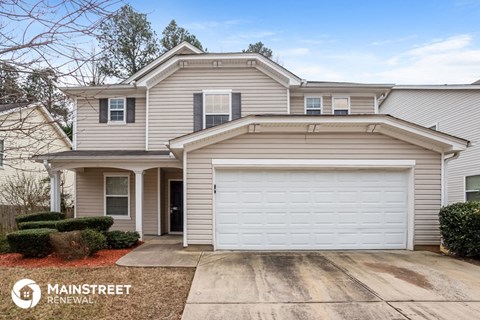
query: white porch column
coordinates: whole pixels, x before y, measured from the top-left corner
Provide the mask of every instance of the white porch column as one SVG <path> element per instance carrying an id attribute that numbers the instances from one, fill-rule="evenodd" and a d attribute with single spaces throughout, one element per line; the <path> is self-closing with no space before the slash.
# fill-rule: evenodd
<path id="1" fill-rule="evenodd" d="M 144 170 L 135 170 L 135 225 L 135 229 L 139 234 L 141 240 L 143 237 L 143 226 L 142 228 L 143 218 L 143 178 Z"/>
<path id="2" fill-rule="evenodd" d="M 61 190 L 60 192 L 61 184 L 61 176 L 59 171 L 51 171 L 49 172 L 50 178 L 50 210 L 53 211 L 60 212 L 61 210 Z"/>

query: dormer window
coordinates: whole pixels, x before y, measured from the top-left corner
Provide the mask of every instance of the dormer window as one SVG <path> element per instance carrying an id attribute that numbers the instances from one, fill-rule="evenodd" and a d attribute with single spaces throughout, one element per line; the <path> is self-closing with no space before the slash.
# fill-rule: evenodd
<path id="1" fill-rule="evenodd" d="M 208 128 L 225 123 L 231 120 L 231 100 L 231 91 L 204 91 L 204 128 Z"/>
<path id="2" fill-rule="evenodd" d="M 126 105 L 126 99 L 124 98 L 110 98 L 108 101 L 108 113 L 109 111 L 108 118 L 109 122 L 118 123 L 125 123 Z"/>

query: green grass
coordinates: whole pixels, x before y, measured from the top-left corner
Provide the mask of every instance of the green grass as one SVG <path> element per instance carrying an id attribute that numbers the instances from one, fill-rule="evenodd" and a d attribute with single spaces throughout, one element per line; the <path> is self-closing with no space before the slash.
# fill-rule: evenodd
<path id="1" fill-rule="evenodd" d="M 0 254 L 9 253 L 11 253 L 11 251 L 8 243 L 6 237 L 6 235 L 0 235 Z"/>

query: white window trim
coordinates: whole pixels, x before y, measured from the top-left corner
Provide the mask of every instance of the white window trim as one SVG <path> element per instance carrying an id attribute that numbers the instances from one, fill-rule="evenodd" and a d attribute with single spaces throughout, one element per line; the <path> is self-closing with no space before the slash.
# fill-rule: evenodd
<path id="1" fill-rule="evenodd" d="M 332 115 L 335 115 L 335 111 L 338 110 L 347 110 L 349 116 L 351 113 L 351 101 L 350 96 L 339 95 L 336 95 L 332 96 Z M 339 98 L 344 98 L 348 99 L 348 107 L 347 109 L 335 108 L 335 105 L 334 100 Z"/>
<path id="2" fill-rule="evenodd" d="M 206 129 L 206 116 L 209 115 L 225 115 L 227 114 L 215 113 L 207 113 L 206 110 L 206 95 L 223 94 L 228 94 L 229 96 L 229 112 L 228 117 L 229 115 L 229 121 L 233 120 L 232 119 L 232 91 L 231 89 L 229 90 L 204 90 L 202 91 L 203 95 L 203 111 L 203 129 Z"/>
<path id="3" fill-rule="evenodd" d="M 127 97 L 114 97 L 112 98 L 108 98 L 108 124 L 126 124 L 127 111 L 126 98 Z M 124 104 L 124 108 L 123 110 L 124 114 L 124 118 L 123 121 L 112 121 L 111 118 L 111 114 L 110 103 L 112 99 L 116 100 L 123 99 Z"/>
<path id="4" fill-rule="evenodd" d="M 464 202 L 468 201 L 467 200 L 467 192 L 476 192 L 480 191 L 480 189 L 476 190 L 477 189 L 467 190 L 467 182 L 466 182 L 468 177 L 480 176 L 480 174 L 474 174 L 472 175 L 464 176 L 464 184 L 463 188 L 464 192 L 463 191 Z"/>
<path id="5" fill-rule="evenodd" d="M 320 113 L 322 116 L 323 112 L 323 96 L 315 95 L 305 95 L 304 98 L 304 114 L 307 115 L 307 111 L 310 110 L 319 110 L 315 108 L 307 108 L 307 99 L 311 98 L 315 98 L 320 99 Z"/>
<path id="6" fill-rule="evenodd" d="M 104 173 L 104 188 L 103 186 L 104 192 L 104 216 L 109 216 L 117 220 L 131 220 L 131 212 L 130 207 L 131 203 L 130 190 L 130 174 L 126 173 L 118 173 L 112 172 L 114 173 Z M 107 215 L 107 203 L 106 198 L 107 200 L 106 187 L 106 179 L 109 177 L 124 177 L 128 178 L 128 188 L 127 192 L 128 204 L 128 214 L 127 216 L 119 215 Z M 116 196 L 108 195 L 111 197 L 115 197 Z M 123 195 L 120 197 L 124 197 Z"/>

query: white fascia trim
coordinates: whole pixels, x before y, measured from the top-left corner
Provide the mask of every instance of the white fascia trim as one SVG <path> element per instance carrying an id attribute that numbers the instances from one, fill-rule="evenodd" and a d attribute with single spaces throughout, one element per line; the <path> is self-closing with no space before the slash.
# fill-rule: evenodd
<path id="1" fill-rule="evenodd" d="M 178 45 L 162 55 L 153 61 L 142 69 L 125 80 L 121 82 L 124 83 L 129 83 L 137 78 L 141 77 L 144 74 L 158 66 L 159 63 L 166 60 L 174 55 L 179 51 L 183 49 L 187 48 L 191 50 L 195 53 L 199 54 L 205 52 L 187 42 L 183 42 Z"/>
<path id="2" fill-rule="evenodd" d="M 75 150 L 77 149 L 77 104 L 77 97 L 74 98 L 73 117 L 72 136 L 72 149 Z"/>
<path id="3" fill-rule="evenodd" d="M 451 84 L 453 85 L 401 85 L 393 86 L 392 90 L 480 90 L 480 85 L 455 85 Z"/>
<path id="4" fill-rule="evenodd" d="M 147 89 L 146 92 L 146 116 L 145 135 L 145 150 L 148 151 L 149 149 L 149 93 L 150 89 Z"/>
<path id="5" fill-rule="evenodd" d="M 307 119 L 303 117 L 277 117 L 271 118 L 250 116 L 235 121 L 235 123 L 211 128 L 205 131 L 172 140 L 170 144 L 170 149 L 182 149 L 187 144 L 221 134 L 251 124 L 265 124 L 274 123 L 278 124 L 289 123 L 319 124 L 326 123 L 376 124 L 386 124 L 417 135 L 425 137 L 444 144 L 451 145 L 454 150 L 464 150 L 468 147 L 464 143 L 456 142 L 457 139 L 444 137 L 442 133 L 430 130 L 426 128 L 417 128 L 409 126 L 394 119 L 376 116 L 355 116 L 354 118 L 346 116 L 328 117 L 325 118 L 312 116 Z"/>
<path id="6" fill-rule="evenodd" d="M 188 247 L 188 240 L 187 236 L 188 232 L 187 213 L 187 204 L 188 200 L 187 191 L 188 190 L 187 185 L 188 181 L 187 180 L 187 153 L 185 150 L 183 153 L 183 207 L 183 245 L 184 247 Z"/>
<path id="7" fill-rule="evenodd" d="M 416 160 L 337 160 L 333 159 L 329 160 L 305 159 L 212 159 L 212 165 L 216 167 L 244 167 L 267 168 L 289 168 L 289 167 L 297 169 L 312 168 L 413 168 L 416 164 Z"/>
<path id="8" fill-rule="evenodd" d="M 291 114 L 291 110 L 290 95 L 290 88 L 286 88 L 287 92 L 287 114 Z"/>
<path id="9" fill-rule="evenodd" d="M 153 72 L 146 76 L 142 79 L 138 81 L 137 86 L 151 88 L 158 83 L 155 81 L 149 84 L 149 81 L 162 71 L 171 67 L 178 64 L 180 60 L 184 61 L 207 60 L 214 60 L 229 59 L 233 58 L 247 60 L 255 60 L 259 61 L 263 63 L 277 72 L 286 78 L 289 79 L 290 85 L 300 85 L 301 81 L 295 76 L 287 71 L 282 69 L 273 62 L 259 54 L 248 54 L 240 53 L 236 55 L 210 54 L 194 56 L 186 55 L 178 55 L 174 57 L 159 67 L 157 71 Z"/>

